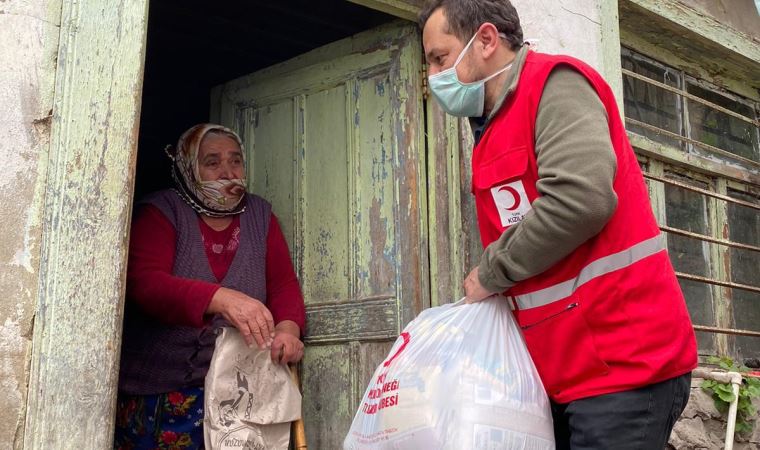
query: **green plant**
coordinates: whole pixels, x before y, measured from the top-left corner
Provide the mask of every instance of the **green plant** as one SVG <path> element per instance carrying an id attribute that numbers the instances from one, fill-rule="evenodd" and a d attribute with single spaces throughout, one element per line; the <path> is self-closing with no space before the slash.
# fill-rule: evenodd
<path id="1" fill-rule="evenodd" d="M 751 401 L 755 398 L 760 397 L 760 379 L 749 377 L 743 377 L 743 381 L 739 390 L 739 397 L 737 405 L 737 410 L 736 433 L 744 433 L 752 430 L 756 417 L 757 411 Z M 724 414 L 728 411 L 729 405 L 735 398 L 732 388 L 731 383 L 724 383 L 706 379 L 701 383 L 701 388 L 712 395 L 717 409 Z M 737 365 L 730 357 L 718 357 L 712 356 L 708 358 L 708 362 L 712 364 L 716 364 L 727 371 L 742 373 L 746 373 L 751 372 L 749 368 L 743 365 Z"/>

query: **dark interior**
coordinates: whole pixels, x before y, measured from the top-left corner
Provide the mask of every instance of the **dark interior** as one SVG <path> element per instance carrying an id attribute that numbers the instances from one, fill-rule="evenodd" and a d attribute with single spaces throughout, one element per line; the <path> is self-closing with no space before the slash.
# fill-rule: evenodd
<path id="1" fill-rule="evenodd" d="M 208 121 L 210 89 L 217 85 L 299 55 L 319 47 L 393 20 L 392 16 L 343 0 L 226 0 L 215 2 L 196 0 L 154 0 L 150 4 L 135 193 L 137 200 L 150 192 L 170 186 L 169 163 L 162 149 L 168 144 L 174 144 L 182 132 L 194 124 Z"/>

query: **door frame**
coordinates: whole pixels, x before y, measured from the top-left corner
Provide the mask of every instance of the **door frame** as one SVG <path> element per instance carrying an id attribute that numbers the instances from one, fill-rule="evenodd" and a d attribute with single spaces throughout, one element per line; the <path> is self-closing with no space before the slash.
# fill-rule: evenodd
<path id="1" fill-rule="evenodd" d="M 418 13 L 424 0 L 346 0 L 352 3 L 354 3 L 389 14 L 394 16 L 414 22 L 416 22 Z"/>
<path id="2" fill-rule="evenodd" d="M 55 86 L 43 210 L 40 220 L 43 228 L 38 286 L 38 296 L 33 335 L 23 449 L 74 448 L 111 448 L 113 440 L 114 414 L 117 388 L 128 241 L 133 192 L 146 42 L 148 0 L 130 0 L 113 3 L 91 0 L 80 0 L 75 2 L 62 2 L 60 40 L 58 48 Z"/>

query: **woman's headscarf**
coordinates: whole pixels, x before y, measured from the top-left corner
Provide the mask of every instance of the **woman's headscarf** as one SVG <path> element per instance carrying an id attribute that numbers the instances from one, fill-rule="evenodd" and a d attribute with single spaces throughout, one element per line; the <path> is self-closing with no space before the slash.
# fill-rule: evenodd
<path id="1" fill-rule="evenodd" d="M 215 217 L 219 217 L 239 214 L 245 210 L 245 193 L 246 179 L 242 179 L 205 181 L 201 179 L 199 171 L 199 159 L 200 145 L 204 137 L 210 132 L 216 132 L 235 139 L 243 152 L 243 146 L 240 137 L 232 130 L 217 124 L 204 123 L 193 126 L 182 134 L 175 148 L 167 146 L 166 153 L 173 162 L 172 167 L 172 175 L 176 185 L 177 191 L 184 201 L 199 213 Z"/>

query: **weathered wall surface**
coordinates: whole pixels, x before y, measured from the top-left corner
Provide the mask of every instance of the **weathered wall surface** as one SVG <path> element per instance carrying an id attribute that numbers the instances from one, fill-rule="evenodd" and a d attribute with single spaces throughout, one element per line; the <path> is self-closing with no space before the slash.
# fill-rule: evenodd
<path id="1" fill-rule="evenodd" d="M 617 10 L 617 0 L 512 0 L 513 5 L 517 8 L 526 39 L 538 39 L 538 50 L 545 53 L 570 55 L 580 59 L 594 67 L 603 75 L 620 101 L 622 97 L 622 84 L 620 68 L 620 43 Z"/>
<path id="2" fill-rule="evenodd" d="M 37 294 L 41 230 L 40 221 L 46 169 L 46 155 L 48 146 L 60 15 L 60 0 L 0 0 L 0 160 L 3 166 L 0 181 L 0 403 L 0 449 L 21 448 L 27 391 L 29 353 Z"/>
<path id="3" fill-rule="evenodd" d="M 726 430 L 726 417 L 715 408 L 712 398 L 698 386 L 703 380 L 695 377 L 692 382 L 691 396 L 686 408 L 673 430 L 669 443 L 671 448 L 677 450 L 707 450 L 723 448 Z M 734 450 L 748 450 L 760 448 L 760 423 L 756 423 L 752 432 L 748 435 L 740 435 L 735 437 Z M 760 400 L 755 399 L 754 403 L 760 410 Z"/>
<path id="4" fill-rule="evenodd" d="M 721 23 L 728 25 L 735 29 L 753 37 L 756 42 L 760 43 L 760 16 L 754 0 L 680 0 L 680 2 L 714 18 Z"/>

